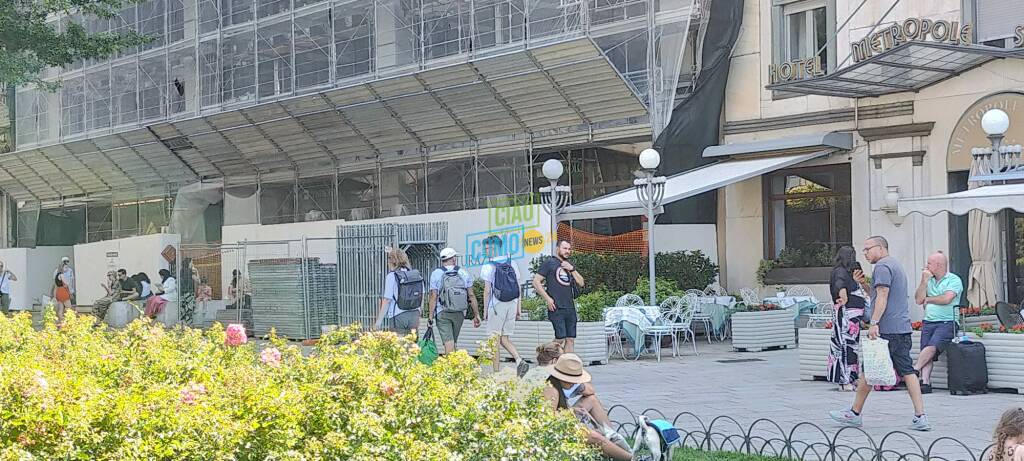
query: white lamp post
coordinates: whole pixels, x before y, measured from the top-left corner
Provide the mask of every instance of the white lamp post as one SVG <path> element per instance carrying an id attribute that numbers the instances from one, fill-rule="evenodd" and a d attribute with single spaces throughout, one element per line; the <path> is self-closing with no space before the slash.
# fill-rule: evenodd
<path id="1" fill-rule="evenodd" d="M 971 181 L 981 184 L 987 184 L 993 180 L 1005 180 L 1018 179 L 1022 168 L 1021 159 L 1022 146 L 1018 145 L 1007 145 L 1003 144 L 1005 134 L 1009 127 L 1010 121 L 1007 113 L 999 109 L 990 109 L 982 116 L 981 124 L 991 143 L 990 147 L 973 148 L 971 152 L 973 159 L 971 175 Z"/>
<path id="2" fill-rule="evenodd" d="M 557 216 L 560 211 L 569 205 L 571 197 L 571 190 L 569 186 L 559 186 L 557 183 L 564 171 L 563 165 L 557 159 L 550 159 L 545 161 L 542 167 L 542 172 L 545 178 L 549 179 L 550 185 L 539 188 L 542 198 L 542 204 L 545 210 L 550 215 L 551 229 L 551 252 L 552 256 L 556 256 L 557 244 L 557 225 L 558 221 Z"/>
<path id="3" fill-rule="evenodd" d="M 649 288 L 649 304 L 653 306 L 657 303 L 655 291 L 655 266 L 654 229 L 655 211 L 661 204 L 663 198 L 666 178 L 662 176 L 655 177 L 654 173 L 660 163 L 660 153 L 653 149 L 645 149 L 640 153 L 639 162 L 645 174 L 643 178 L 634 180 L 638 200 L 645 208 L 647 214 L 648 232 Z"/>

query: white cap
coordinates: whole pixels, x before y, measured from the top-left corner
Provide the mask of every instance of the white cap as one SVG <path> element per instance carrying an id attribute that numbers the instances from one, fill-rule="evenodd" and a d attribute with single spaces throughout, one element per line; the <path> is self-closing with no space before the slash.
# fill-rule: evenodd
<path id="1" fill-rule="evenodd" d="M 453 248 L 448 247 L 441 250 L 440 255 L 440 259 L 443 261 L 459 255 Z"/>
<path id="2" fill-rule="evenodd" d="M 62 258 L 62 262 L 68 262 L 70 261 L 69 257 L 65 256 Z"/>

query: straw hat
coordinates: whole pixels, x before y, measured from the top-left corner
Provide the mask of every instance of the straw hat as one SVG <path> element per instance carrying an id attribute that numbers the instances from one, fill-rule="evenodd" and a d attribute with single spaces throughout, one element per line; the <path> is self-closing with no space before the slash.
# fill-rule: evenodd
<path id="1" fill-rule="evenodd" d="M 564 382 L 576 384 L 591 382 L 591 375 L 583 369 L 583 363 L 579 356 L 573 353 L 567 353 L 561 355 L 557 360 L 555 364 L 544 368 L 549 371 L 551 375 Z"/>

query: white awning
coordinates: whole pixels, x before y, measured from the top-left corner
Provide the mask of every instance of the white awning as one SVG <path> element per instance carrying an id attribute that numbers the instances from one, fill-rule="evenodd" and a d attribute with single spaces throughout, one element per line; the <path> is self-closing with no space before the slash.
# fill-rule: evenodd
<path id="1" fill-rule="evenodd" d="M 729 160 L 707 165 L 671 176 L 666 180 L 663 204 L 671 203 L 744 180 L 830 154 L 836 149 L 828 149 L 817 152 L 778 156 L 766 156 Z M 646 211 L 638 200 L 634 188 L 628 189 L 567 207 L 558 217 L 562 220 L 587 219 L 642 215 Z"/>
<path id="2" fill-rule="evenodd" d="M 928 216 L 933 216 L 946 211 L 955 215 L 963 215 L 973 210 L 978 210 L 991 214 L 1007 209 L 1024 212 L 1024 184 L 1009 184 L 984 186 L 965 191 L 934 196 L 902 199 L 898 201 L 898 215 L 905 216 L 915 212 Z"/>

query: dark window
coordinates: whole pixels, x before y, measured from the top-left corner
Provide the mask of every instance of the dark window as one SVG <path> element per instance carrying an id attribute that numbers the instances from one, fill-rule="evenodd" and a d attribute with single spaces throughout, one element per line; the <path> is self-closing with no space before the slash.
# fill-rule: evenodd
<path id="1" fill-rule="evenodd" d="M 852 220 L 849 164 L 841 164 L 779 171 L 766 176 L 765 186 L 765 221 L 766 257 L 770 259 L 784 259 L 789 267 L 828 266 L 836 248 L 852 244 Z"/>

